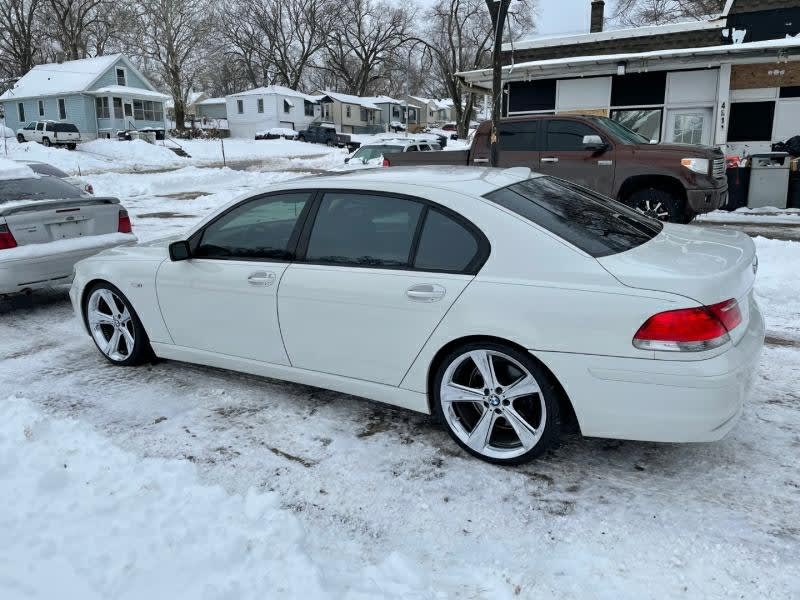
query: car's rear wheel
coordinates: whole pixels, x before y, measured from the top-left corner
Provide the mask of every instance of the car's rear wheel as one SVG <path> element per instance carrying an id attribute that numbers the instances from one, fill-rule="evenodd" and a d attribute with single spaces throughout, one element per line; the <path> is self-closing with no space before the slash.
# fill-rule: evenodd
<path id="1" fill-rule="evenodd" d="M 51 142 L 48 137 L 44 137 L 42 140 L 42 144 L 46 147 L 50 147 L 51 146 Z"/>
<path id="2" fill-rule="evenodd" d="M 75 150 L 76 148 L 76 144 L 72 143 L 68 144 L 67 145 L 68 150 Z"/>
<path id="3" fill-rule="evenodd" d="M 635 192 L 628 198 L 628 204 L 638 211 L 654 219 L 667 222 L 679 223 L 683 221 L 684 217 L 684 208 L 682 200 L 669 191 L 656 188 L 646 188 Z"/>
<path id="4" fill-rule="evenodd" d="M 434 411 L 455 441 L 469 453 L 486 461 L 501 464 L 519 464 L 532 460 L 557 443 L 560 433 L 560 412 L 555 390 L 546 372 L 533 357 L 511 346 L 490 342 L 465 344 L 446 355 L 437 370 L 433 383 L 433 395 Z"/>
<path id="5" fill-rule="evenodd" d="M 114 286 L 105 282 L 94 285 L 85 296 L 84 309 L 84 316 L 87 327 L 96 345 L 102 354 L 113 364 L 125 366 L 139 365 L 152 359 L 153 355 L 147 335 L 136 313 L 127 298 Z"/>

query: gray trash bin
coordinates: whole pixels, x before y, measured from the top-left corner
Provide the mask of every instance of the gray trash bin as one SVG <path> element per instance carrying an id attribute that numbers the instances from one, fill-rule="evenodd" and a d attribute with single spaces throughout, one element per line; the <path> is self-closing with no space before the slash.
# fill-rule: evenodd
<path id="1" fill-rule="evenodd" d="M 783 209 L 787 208 L 787 200 L 790 170 L 790 156 L 785 153 L 766 153 L 762 154 L 754 154 L 749 157 L 750 163 L 750 178 L 747 207 L 755 208 L 768 206 Z"/>

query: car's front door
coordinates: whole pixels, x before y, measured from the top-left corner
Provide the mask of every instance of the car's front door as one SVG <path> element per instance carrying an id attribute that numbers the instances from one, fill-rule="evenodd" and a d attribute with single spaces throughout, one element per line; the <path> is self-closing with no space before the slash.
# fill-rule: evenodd
<path id="1" fill-rule="evenodd" d="M 45 123 L 41 122 L 37 122 L 35 130 L 33 134 L 33 140 L 40 142 L 43 140 L 44 134 L 44 129 Z"/>
<path id="2" fill-rule="evenodd" d="M 540 157 L 539 172 L 555 176 L 610 196 L 613 190 L 615 167 L 615 152 L 608 139 L 602 132 L 586 123 L 578 120 L 553 118 L 546 121 L 543 147 Z M 602 142 L 608 145 L 604 148 L 598 148 L 596 144 L 584 145 L 585 136 L 599 137 Z"/>
<path id="3" fill-rule="evenodd" d="M 179 346 L 271 363 L 288 364 L 278 325 L 276 295 L 280 280 L 293 257 L 294 249 L 305 212 L 310 206 L 311 192 L 302 191 L 264 195 L 244 201 L 223 214 L 191 237 L 192 255 L 187 261 L 164 261 L 157 274 L 157 288 L 159 303 L 163 317 L 174 343 Z"/>
<path id="4" fill-rule="evenodd" d="M 280 285 L 278 310 L 283 338 L 292 366 L 306 369 L 397 386 L 418 353 L 446 313 L 472 279 L 489 244 L 474 227 L 442 209 L 405 196 L 341 190 L 325 192 L 309 217 L 298 252 L 298 259 L 286 271 Z"/>

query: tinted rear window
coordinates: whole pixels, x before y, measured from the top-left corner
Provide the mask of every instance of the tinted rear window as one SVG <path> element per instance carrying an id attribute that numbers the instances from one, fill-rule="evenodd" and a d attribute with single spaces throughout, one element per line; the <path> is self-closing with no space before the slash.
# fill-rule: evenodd
<path id="1" fill-rule="evenodd" d="M 44 200 L 81 197 L 82 193 L 79 189 L 54 177 L 44 177 L 35 179 L 0 180 L 0 205 L 11 201 L 28 200 Z"/>
<path id="2" fill-rule="evenodd" d="M 541 226 L 594 257 L 606 256 L 626 251 L 645 243 L 657 235 L 662 229 L 661 223 L 646 217 L 622 204 L 561 180 L 549 177 L 541 177 L 523 181 L 487 194 L 486 198 Z"/>
<path id="3" fill-rule="evenodd" d="M 79 133 L 79 131 L 75 125 L 68 123 L 52 123 L 48 125 L 48 129 L 52 131 L 59 132 Z"/>

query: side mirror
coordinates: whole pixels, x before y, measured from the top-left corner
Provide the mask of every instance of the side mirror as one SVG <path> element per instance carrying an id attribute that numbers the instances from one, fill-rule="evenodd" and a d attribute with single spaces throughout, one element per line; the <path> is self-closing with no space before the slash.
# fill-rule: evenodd
<path id="1" fill-rule="evenodd" d="M 590 150 L 605 150 L 607 147 L 607 145 L 599 135 L 585 135 L 582 140 L 583 145 L 585 149 Z"/>
<path id="2" fill-rule="evenodd" d="M 170 244 L 168 248 L 171 261 L 176 262 L 186 260 L 191 258 L 191 250 L 188 241 L 177 241 Z"/>
<path id="3" fill-rule="evenodd" d="M 349 156 L 344 159 L 345 164 L 349 163 L 351 158 L 351 156 L 350 158 Z"/>

